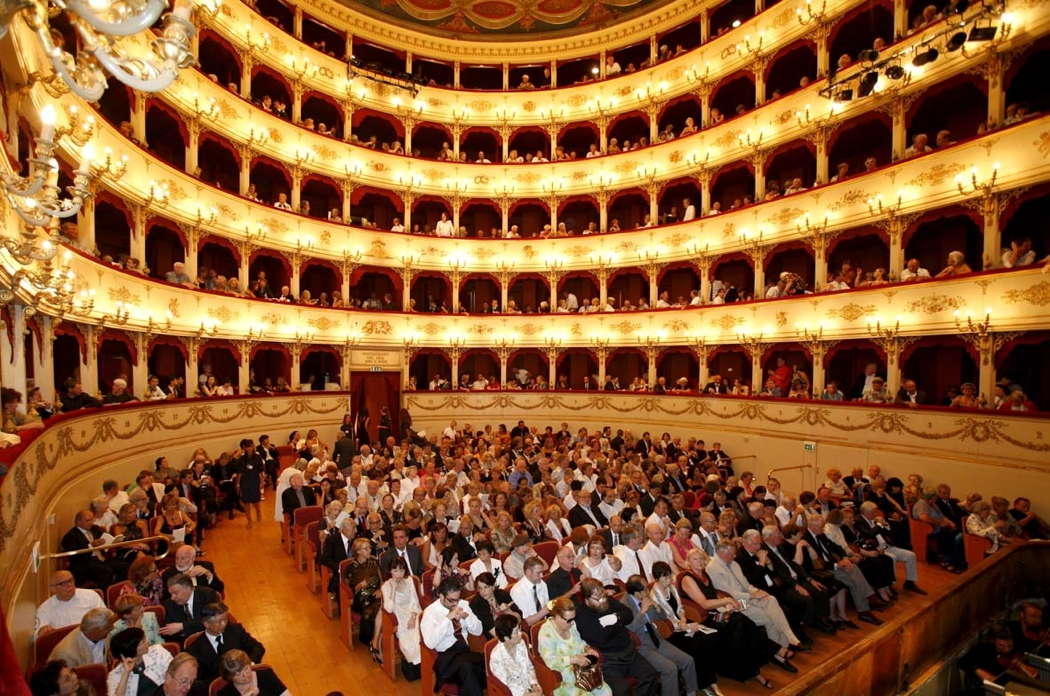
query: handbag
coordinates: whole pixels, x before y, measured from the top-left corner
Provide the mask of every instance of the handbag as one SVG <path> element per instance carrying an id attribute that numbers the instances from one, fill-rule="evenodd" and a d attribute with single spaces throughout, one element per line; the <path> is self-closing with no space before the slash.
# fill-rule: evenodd
<path id="1" fill-rule="evenodd" d="M 601 667 L 596 657 L 592 655 L 588 655 L 589 664 L 587 666 L 573 665 L 573 670 L 576 688 L 585 692 L 590 692 L 600 687 L 604 682 Z"/>

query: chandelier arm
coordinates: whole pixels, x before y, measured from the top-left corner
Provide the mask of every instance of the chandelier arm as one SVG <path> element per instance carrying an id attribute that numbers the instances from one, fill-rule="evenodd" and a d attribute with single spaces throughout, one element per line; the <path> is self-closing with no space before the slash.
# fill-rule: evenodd
<path id="1" fill-rule="evenodd" d="M 162 90 L 169 86 L 175 79 L 178 73 L 177 67 L 173 65 L 158 66 L 140 59 L 120 57 L 111 53 L 102 46 L 97 46 L 92 53 L 104 69 L 123 83 L 136 90 L 148 92 L 154 92 Z M 153 73 L 151 77 L 144 77 L 148 73 Z"/>
<path id="2" fill-rule="evenodd" d="M 90 9 L 89 5 L 79 0 L 65 0 L 66 8 L 97 31 L 110 36 L 130 36 L 141 32 L 152 26 L 167 7 L 167 3 L 162 0 L 148 0 L 146 6 L 140 13 L 117 22 L 106 21 Z"/>
<path id="3" fill-rule="evenodd" d="M 74 57 L 69 53 L 53 45 L 46 27 L 36 30 L 55 71 L 72 92 L 86 101 L 93 102 L 98 101 L 104 93 L 108 85 L 104 72 L 96 67 L 77 63 Z M 80 73 L 91 73 L 92 84 L 84 84 L 74 75 L 74 71 Z"/>

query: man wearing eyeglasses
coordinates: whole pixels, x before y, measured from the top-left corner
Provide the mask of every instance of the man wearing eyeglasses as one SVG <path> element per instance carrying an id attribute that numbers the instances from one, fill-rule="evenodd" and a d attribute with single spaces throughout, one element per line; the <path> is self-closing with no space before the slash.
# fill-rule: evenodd
<path id="1" fill-rule="evenodd" d="M 97 591 L 76 587 L 73 574 L 66 570 L 59 570 L 52 575 L 49 587 L 53 594 L 38 607 L 36 614 L 36 626 L 35 631 L 37 636 L 43 635 L 53 630 L 79 623 L 85 614 L 92 609 L 105 608 L 105 604 Z"/>
<path id="2" fill-rule="evenodd" d="M 187 696 L 194 684 L 197 677 L 198 665 L 196 658 L 189 653 L 183 652 L 176 655 L 169 664 L 163 685 L 152 696 Z"/>
<path id="3" fill-rule="evenodd" d="M 460 581 L 453 576 L 442 581 L 437 588 L 438 601 L 431 603 L 423 613 L 420 623 L 420 632 L 426 646 L 437 653 L 434 669 L 436 679 L 435 692 L 445 683 L 457 684 L 461 696 L 482 696 L 486 687 L 484 656 L 469 649 L 468 635 L 482 635 L 482 623 L 472 611 L 468 603 L 461 598 L 462 588 Z"/>

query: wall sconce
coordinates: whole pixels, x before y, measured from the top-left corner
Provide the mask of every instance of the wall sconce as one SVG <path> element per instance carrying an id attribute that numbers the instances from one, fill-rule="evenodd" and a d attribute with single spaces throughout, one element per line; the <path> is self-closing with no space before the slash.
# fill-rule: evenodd
<path id="1" fill-rule="evenodd" d="M 149 206 L 153 204 L 163 207 L 167 205 L 170 200 L 170 191 L 168 182 L 163 182 L 151 181 L 149 187 L 147 195 L 144 201 L 144 205 Z"/>
<path id="2" fill-rule="evenodd" d="M 962 174 L 956 175 L 955 179 L 958 189 L 962 194 L 967 195 L 980 193 L 984 196 L 988 196 L 992 194 L 996 182 L 1000 164 L 996 161 L 993 165 L 991 174 L 987 179 L 982 181 L 978 179 L 976 166 L 971 167 L 969 180 L 967 183 Z"/>
<path id="3" fill-rule="evenodd" d="M 899 212 L 902 206 L 902 200 L 903 196 L 901 192 L 898 192 L 894 203 L 888 206 L 884 204 L 881 192 L 873 197 L 868 197 L 867 204 L 870 214 L 887 215 L 893 217 Z"/>
<path id="4" fill-rule="evenodd" d="M 118 158 L 114 158 L 112 148 L 107 146 L 103 150 L 101 158 L 97 157 L 91 143 L 87 143 L 82 152 L 82 157 L 90 163 L 90 170 L 93 177 L 100 179 L 106 176 L 114 179 L 118 179 L 123 176 L 127 169 L 128 156 L 124 153 Z"/>
<path id="5" fill-rule="evenodd" d="M 867 331 L 869 335 L 875 338 L 885 340 L 893 340 L 899 337 L 901 320 L 897 317 L 892 327 L 886 326 L 882 326 L 880 318 L 876 317 L 874 325 L 869 321 L 867 325 Z"/>
<path id="6" fill-rule="evenodd" d="M 797 18 L 800 24 L 804 26 L 813 23 L 823 23 L 826 13 L 826 0 L 821 0 L 819 8 L 814 8 L 812 0 L 806 0 L 805 7 L 800 7 L 796 9 Z"/>
<path id="7" fill-rule="evenodd" d="M 983 337 L 987 335 L 991 329 L 991 309 L 986 309 L 984 319 L 975 322 L 971 314 L 967 312 L 965 328 L 960 318 L 961 314 L 959 310 L 955 310 L 954 315 L 954 319 L 957 330 L 961 333 L 968 333 Z"/>

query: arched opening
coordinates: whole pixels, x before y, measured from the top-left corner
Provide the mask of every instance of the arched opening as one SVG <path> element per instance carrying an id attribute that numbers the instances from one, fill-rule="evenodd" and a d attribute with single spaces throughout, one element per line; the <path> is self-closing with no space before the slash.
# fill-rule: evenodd
<path id="1" fill-rule="evenodd" d="M 404 124 L 394 116 L 370 109 L 356 109 L 352 116 L 352 135 L 351 142 L 376 150 L 390 151 L 393 146 L 395 152 L 403 152 L 404 144 Z"/>
<path id="2" fill-rule="evenodd" d="M 451 283 L 448 277 L 436 272 L 418 272 L 413 275 L 410 294 L 413 310 L 418 312 L 447 313 L 451 311 Z"/>
<path id="3" fill-rule="evenodd" d="M 557 384 L 568 383 L 568 388 L 573 390 L 586 389 L 598 389 L 602 386 L 597 384 L 598 368 L 597 358 L 592 351 L 582 348 L 571 348 L 560 352 L 556 359 L 556 370 Z"/>
<path id="4" fill-rule="evenodd" d="M 968 138 L 977 134 L 979 126 L 985 123 L 987 118 L 986 82 L 973 77 L 949 78 L 927 89 L 909 111 L 907 119 L 907 136 L 909 146 L 914 147 L 916 135 L 927 135 L 929 148 L 948 146 L 958 140 Z"/>
<path id="5" fill-rule="evenodd" d="M 310 16 L 304 15 L 302 22 L 302 41 L 314 48 L 332 57 L 341 57 L 345 53 L 346 41 L 343 33 L 326 25 Z"/>
<path id="6" fill-rule="evenodd" d="M 627 74 L 632 73 L 639 69 L 647 66 L 650 56 L 651 49 L 648 40 L 620 48 L 613 52 L 614 63 L 619 65 L 621 70 L 620 74 Z M 606 66 L 608 75 L 608 71 L 609 66 Z"/>
<path id="7" fill-rule="evenodd" d="M 239 391 L 239 381 L 240 355 L 228 341 L 208 341 L 199 348 L 198 363 L 202 376 L 211 375 L 215 377 L 218 385 L 229 384 Z M 202 380 L 197 376 L 191 376 L 191 379 L 187 380 L 187 396 L 191 392 L 196 393 L 198 386 Z"/>
<path id="8" fill-rule="evenodd" d="M 175 262 L 184 262 L 186 252 L 185 241 L 175 225 L 166 221 L 153 220 L 148 226 L 146 240 L 146 255 L 145 264 L 148 268 L 151 277 L 163 279 L 168 272 L 172 271 Z"/>
<path id="9" fill-rule="evenodd" d="M 226 88 L 235 93 L 239 92 L 241 69 L 240 61 L 234 48 L 223 38 L 210 29 L 200 28 L 198 58 L 200 70 L 211 79 Z"/>
<path id="10" fill-rule="evenodd" d="M 598 128 L 592 123 L 573 123 L 563 127 L 557 136 L 557 145 L 568 153 L 575 153 L 575 157 L 592 157 L 602 154 Z"/>
<path id="11" fill-rule="evenodd" d="M 607 129 L 608 145 L 608 151 L 612 153 L 631 150 L 649 145 L 648 138 L 650 131 L 648 117 L 645 113 L 636 110 L 617 115 L 610 123 Z"/>
<path id="12" fill-rule="evenodd" d="M 1045 185 L 1036 188 L 1005 211 L 1001 218 L 1002 230 L 1002 244 L 1005 249 L 1012 252 L 1012 245 L 1015 241 L 1023 248 L 1027 239 L 1030 243 L 1034 261 L 1043 260 L 1050 252 L 1050 185 Z M 1020 259 L 1011 262 L 1014 267 L 1022 265 Z M 997 259 L 996 263 L 1003 263 L 1003 259 Z"/>
<path id="13" fill-rule="evenodd" d="M 717 123 L 719 117 L 730 118 L 741 115 L 753 109 L 756 103 L 755 84 L 753 74 L 749 72 L 739 72 L 723 78 L 712 93 L 710 102 L 712 123 Z"/>
<path id="14" fill-rule="evenodd" d="M 301 185 L 300 203 L 300 213 L 316 218 L 329 219 L 341 217 L 342 203 L 342 195 L 340 187 L 332 180 L 312 173 L 304 178 Z"/>
<path id="15" fill-rule="evenodd" d="M 464 277 L 459 288 L 459 301 L 461 310 L 471 313 L 484 314 L 498 313 L 503 309 L 500 307 L 501 291 L 498 281 L 488 273 L 473 273 Z"/>
<path id="16" fill-rule="evenodd" d="M 656 224 L 650 218 L 648 194 L 640 188 L 631 188 L 620 191 L 611 197 L 607 205 L 608 231 L 627 230 Z"/>
<path id="17" fill-rule="evenodd" d="M 708 376 L 709 382 L 717 382 L 719 376 L 728 389 L 738 388 L 743 386 L 751 388 L 751 360 L 746 351 L 738 346 L 727 345 L 718 347 L 708 353 Z M 755 394 L 762 389 L 760 384 L 752 390 Z"/>
<path id="18" fill-rule="evenodd" d="M 682 347 L 669 347 L 660 351 L 657 357 L 657 380 L 664 379 L 664 389 L 687 390 L 694 390 L 698 389 L 697 381 L 699 373 L 699 363 L 695 352 L 688 348 Z"/>
<path id="19" fill-rule="evenodd" d="M 320 306 L 332 306 L 332 296 L 341 291 L 341 273 L 329 262 L 311 260 L 303 263 L 300 276 L 300 296 L 305 291 L 309 292 L 312 299 L 316 300 Z"/>
<path id="20" fill-rule="evenodd" d="M 201 180 L 224 190 L 240 194 L 240 157 L 229 143 L 215 134 L 208 132 L 202 132 L 198 144 L 198 175 Z"/>
<path id="21" fill-rule="evenodd" d="M 478 378 L 490 379 L 498 383 L 500 372 L 500 364 L 498 356 L 490 349 L 468 349 L 461 354 L 458 369 L 461 388 L 470 388 L 472 383 Z"/>
<path id="22" fill-rule="evenodd" d="M 765 82 L 766 95 L 759 95 L 766 99 L 775 99 L 806 86 L 817 78 L 817 55 L 815 43 L 807 41 L 799 41 L 784 47 L 772 61 L 766 71 Z"/>
<path id="23" fill-rule="evenodd" d="M 658 36 L 658 44 L 667 46 L 671 51 L 672 56 L 678 56 L 700 45 L 700 19 L 694 19 Z"/>
<path id="24" fill-rule="evenodd" d="M 636 309 L 643 299 L 647 305 L 649 300 L 649 283 L 647 274 L 643 269 L 636 267 L 619 268 L 608 276 L 608 301 L 615 309 L 622 310 Z"/>
<path id="25" fill-rule="evenodd" d="M 509 85 L 511 90 L 529 90 L 548 87 L 550 83 L 550 69 L 549 64 L 523 65 L 510 66 L 508 73 Z"/>
<path id="26" fill-rule="evenodd" d="M 866 366 L 875 365 L 874 374 L 886 378 L 886 358 L 884 350 L 872 341 L 864 339 L 839 341 L 825 355 L 825 389 L 831 394 L 841 392 L 845 401 L 861 399 L 866 379 Z M 835 386 L 834 392 L 827 387 L 833 382 Z M 815 394 L 818 398 L 823 395 Z"/>
<path id="27" fill-rule="evenodd" d="M 513 313 L 514 309 L 523 313 L 550 312 L 550 288 L 547 278 L 537 273 L 517 274 L 512 280 L 508 290 L 508 307 L 504 310 L 509 313 Z"/>
<path id="28" fill-rule="evenodd" d="M 814 147 L 808 140 L 798 140 L 781 146 L 765 163 L 766 190 L 766 200 L 770 200 L 781 195 L 797 193 L 813 186 L 816 178 L 816 156 Z"/>
<path id="29" fill-rule="evenodd" d="M 286 348 L 272 344 L 261 344 L 252 348 L 249 364 L 250 377 L 249 386 L 252 391 L 262 390 L 269 391 L 280 388 L 284 385 L 291 389 L 291 359 Z"/>
<path id="30" fill-rule="evenodd" d="M 1044 113 L 1050 109 L 1050 95 L 1046 87 L 1046 76 L 1050 70 L 1050 41 L 1045 36 L 1029 47 L 1020 59 L 1015 59 L 1008 71 L 1005 82 L 1006 86 L 1006 125 L 1020 121 L 1039 113 Z"/>
<path id="31" fill-rule="evenodd" d="M 842 123 L 829 139 L 828 158 L 831 171 L 829 176 L 837 181 L 875 168 L 889 163 L 892 159 L 892 126 L 890 120 L 884 115 L 873 111 Z"/>
<path id="32" fill-rule="evenodd" d="M 396 223 L 401 224 L 404 220 L 404 204 L 402 199 L 392 191 L 376 189 L 369 187 L 358 187 L 353 190 L 350 209 L 351 217 L 348 223 L 364 227 L 374 226 L 383 229 L 389 229 Z"/>
<path id="33" fill-rule="evenodd" d="M 439 377 L 448 382 L 451 378 L 451 362 L 447 354 L 437 349 L 424 349 L 416 352 L 412 358 L 409 370 L 410 377 L 414 379 L 418 389 L 423 390 L 430 389 L 433 382 Z"/>
<path id="34" fill-rule="evenodd" d="M 354 270 L 349 279 L 349 296 L 347 300 L 347 306 L 356 308 L 393 311 L 398 311 L 402 309 L 403 280 L 393 269 L 385 267 L 361 266 Z"/>
<path id="35" fill-rule="evenodd" d="M 999 381 L 1006 381 L 1020 386 L 1027 399 L 1035 403 L 1040 411 L 1050 411 L 1050 364 L 1044 357 L 1050 353 L 1050 333 L 1045 331 L 1027 333 L 1003 346 L 998 352 L 996 358 L 996 374 Z"/>
<path id="36" fill-rule="evenodd" d="M 883 0 L 871 0 L 844 14 L 830 34 L 829 53 L 832 72 L 834 72 L 844 54 L 847 58 L 842 61 L 843 66 L 850 64 L 858 59 L 860 53 L 865 50 L 875 48 L 878 40 L 883 44 L 891 44 L 894 39 L 894 23 L 892 3 L 888 3 Z"/>
<path id="37" fill-rule="evenodd" d="M 131 223 L 129 213 L 115 200 L 106 195 L 98 197 L 95 207 L 94 227 L 95 231 L 95 242 L 98 254 L 104 263 L 121 260 L 130 254 Z"/>
<path id="38" fill-rule="evenodd" d="M 416 125 L 412 132 L 412 143 L 413 155 L 418 151 L 416 156 L 434 159 L 438 158 L 445 151 L 451 153 L 453 138 L 452 133 L 442 124 L 427 122 L 421 122 Z"/>
<path id="39" fill-rule="evenodd" d="M 230 241 L 224 238 L 209 236 L 200 239 L 197 255 L 199 277 L 204 278 L 216 275 L 228 278 L 235 278 L 239 277 L 240 257 Z"/>
<path id="40" fill-rule="evenodd" d="M 519 237 L 535 237 L 550 221 L 550 210 L 546 202 L 536 199 L 520 199 L 511 204 L 508 219 L 509 228 L 508 233 L 513 232 L 516 226 Z"/>
<path id="41" fill-rule="evenodd" d="M 734 210 L 752 204 L 755 196 L 755 179 L 753 171 L 750 165 L 744 162 L 736 162 L 724 166 L 713 179 L 711 186 L 711 199 L 713 209 L 717 203 L 719 209 L 723 211 Z"/>
<path id="42" fill-rule="evenodd" d="M 185 386 L 186 374 L 186 357 L 185 348 L 179 339 L 172 337 L 163 337 L 154 340 L 149 349 L 148 363 L 148 373 L 158 378 L 159 384 L 165 391 L 170 393 L 170 386 L 173 379 L 182 379 Z M 185 387 L 179 392 L 181 396 L 186 397 Z"/>
<path id="43" fill-rule="evenodd" d="M 476 126 L 463 130 L 460 141 L 460 151 L 461 161 L 478 162 L 482 163 L 486 161 L 495 163 L 501 161 L 502 155 L 502 142 L 498 133 L 492 128 Z"/>
<path id="44" fill-rule="evenodd" d="M 64 392 L 69 382 L 80 379 L 81 345 L 82 335 L 78 341 L 77 335 L 57 333 L 52 343 L 51 348 L 53 355 L 53 371 L 54 383 L 58 392 Z"/>
<path id="45" fill-rule="evenodd" d="M 755 14 L 755 3 L 751 0 L 727 0 L 727 1 L 710 10 L 710 29 L 712 37 L 717 37 L 737 27 Z"/>
<path id="46" fill-rule="evenodd" d="M 580 308 L 590 305 L 592 300 L 598 300 L 600 296 L 598 280 L 593 274 L 584 271 L 568 272 L 559 280 L 557 285 L 558 305 L 555 311 L 562 313 L 569 312 L 577 312 Z"/>
<path id="47" fill-rule="evenodd" d="M 338 138 L 341 134 L 344 120 L 343 112 L 339 105 L 327 96 L 316 92 L 309 92 L 302 97 L 301 116 L 301 125 L 320 134 Z"/>
<path id="48" fill-rule="evenodd" d="M 966 264 L 974 271 L 982 270 L 983 235 L 982 228 L 976 216 L 971 211 L 957 207 L 953 207 L 925 214 L 909 227 L 903 237 L 906 258 L 917 258 L 921 266 L 929 270 L 931 275 L 935 275 L 947 265 L 948 253 L 958 250 L 964 254 Z"/>
<path id="49" fill-rule="evenodd" d="M 249 194 L 251 198 L 254 188 L 254 197 L 265 204 L 274 205 L 280 202 L 290 207 L 291 195 L 291 177 L 284 165 L 265 157 L 257 157 L 252 161 L 249 178 L 250 186 Z"/>
<path id="50" fill-rule="evenodd" d="M 304 349 L 300 362 L 299 376 L 297 375 L 300 390 L 306 390 L 317 391 L 329 389 L 338 389 L 342 386 L 340 382 L 342 359 L 338 352 L 330 346 L 311 346 Z"/>
<path id="51" fill-rule="evenodd" d="M 508 163 L 516 163 L 520 157 L 523 161 L 529 161 L 533 158 L 545 160 L 550 158 L 551 146 L 549 134 L 543 128 L 536 126 L 525 126 L 517 129 L 510 134 L 509 141 L 509 156 Z"/>
<path id="52" fill-rule="evenodd" d="M 435 230 L 435 226 L 441 219 L 443 214 L 449 220 L 453 218 L 451 207 L 445 199 L 430 195 L 418 196 L 413 202 L 412 213 L 412 233 L 433 234 Z"/>
<path id="53" fill-rule="evenodd" d="M 280 0 L 256 0 L 255 7 L 260 14 L 273 24 L 279 27 L 288 34 L 292 34 L 294 27 L 294 14 L 293 9 Z"/>
<path id="54" fill-rule="evenodd" d="M 863 226 L 843 231 L 831 241 L 827 250 L 828 268 L 826 276 L 829 282 L 836 279 L 854 287 L 855 272 L 850 269 L 863 269 L 862 283 L 873 280 L 875 271 L 881 268 L 883 277 L 889 279 L 889 262 L 890 254 L 888 238 L 883 230 L 872 226 Z"/>
<path id="55" fill-rule="evenodd" d="M 600 213 L 597 202 L 591 195 L 580 195 L 566 198 L 559 206 L 558 213 L 558 228 L 554 233 L 559 235 L 592 234 L 598 232 L 598 227 L 600 220 Z"/>
<path id="56" fill-rule="evenodd" d="M 656 308 L 663 308 L 660 299 L 676 307 L 690 306 L 694 300 L 699 304 L 700 277 L 694 265 L 690 262 L 676 262 L 668 265 L 661 269 L 658 279 L 658 287 L 659 299 Z"/>
<path id="57" fill-rule="evenodd" d="M 266 112 L 287 120 L 291 115 L 292 92 L 287 82 L 281 75 L 266 67 L 257 64 L 253 68 L 250 96 L 252 101 Z"/>
<path id="58" fill-rule="evenodd" d="M 961 383 L 977 383 L 979 374 L 976 357 L 970 346 L 957 336 L 931 336 L 923 338 L 904 348 L 901 355 L 902 377 L 916 379 L 918 388 L 925 391 L 931 404 L 945 406 L 949 405 L 953 390 L 957 395 Z"/>
<path id="59" fill-rule="evenodd" d="M 549 374 L 549 362 L 545 353 L 537 349 L 519 349 L 509 355 L 507 363 L 507 382 L 515 381 L 520 386 L 524 386 L 533 382 L 536 376 L 543 375 L 546 380 Z M 557 382 L 550 388 L 571 389 L 567 375 L 563 385 Z"/>
<path id="60" fill-rule="evenodd" d="M 644 352 L 637 348 L 617 348 L 608 353 L 606 361 L 606 373 L 607 383 L 611 377 L 613 386 L 617 389 L 629 389 L 637 382 L 648 384 L 648 367 L 647 358 Z"/>
<path id="61" fill-rule="evenodd" d="M 814 269 L 815 261 L 810 247 L 802 242 L 785 242 L 776 246 L 764 258 L 764 269 L 766 284 L 766 297 L 783 297 L 785 292 L 790 295 L 798 295 L 813 289 Z M 780 289 L 774 294 L 769 293 L 771 286 L 776 286 L 783 273 L 791 277 L 790 290 L 786 290 L 788 277 L 785 280 L 785 287 Z"/>
<path id="62" fill-rule="evenodd" d="M 186 142 L 187 138 L 182 122 L 176 114 L 165 105 L 156 100 L 151 100 L 147 108 L 145 133 L 147 146 L 151 153 L 174 168 L 181 170 L 185 169 Z M 190 175 L 196 175 L 195 171 Z"/>
<path id="63" fill-rule="evenodd" d="M 728 303 L 747 300 L 751 297 L 754 287 L 754 270 L 751 258 L 742 253 L 738 252 L 721 256 L 712 266 L 712 303 Z"/>
<path id="64" fill-rule="evenodd" d="M 460 68 L 460 84 L 462 88 L 484 90 L 502 90 L 502 67 L 485 65 L 467 65 Z"/>
<path id="65" fill-rule="evenodd" d="M 770 378 L 778 391 L 776 395 L 786 397 L 791 394 L 793 387 L 802 387 L 807 398 L 809 397 L 812 374 L 812 360 L 809 352 L 797 344 L 778 344 L 774 347 L 766 350 L 762 359 L 762 367 L 764 382 L 763 387 L 768 388 Z M 804 379 L 795 377 L 800 373 L 804 375 Z"/>
<path id="66" fill-rule="evenodd" d="M 134 372 L 133 367 L 136 361 L 136 357 L 133 353 L 131 339 L 121 332 L 106 330 L 98 346 L 97 352 L 98 374 L 98 383 L 100 391 L 104 394 L 111 393 L 113 381 L 118 378 L 124 379 L 127 383 L 128 392 L 134 394 L 138 385 L 133 384 Z"/>
<path id="67" fill-rule="evenodd" d="M 131 98 L 129 88 L 118 82 L 111 82 L 98 101 L 98 109 L 102 116 L 113 125 L 118 128 L 125 137 L 131 138 Z M 20 147 L 18 152 L 22 153 L 26 151 Z"/>
<path id="68" fill-rule="evenodd" d="M 460 226 L 466 228 L 467 236 L 480 237 L 497 237 L 501 236 L 502 214 L 500 209 L 495 202 L 485 199 L 472 199 L 464 203 L 460 213 Z"/>
<path id="69" fill-rule="evenodd" d="M 260 250 L 253 253 L 250 258 L 249 273 L 250 292 L 257 298 L 270 299 L 284 294 L 284 289 L 290 286 L 291 272 L 291 266 L 287 259 L 278 252 L 267 250 Z"/>
<path id="70" fill-rule="evenodd" d="M 588 82 L 592 81 L 596 78 L 599 71 L 599 63 L 598 56 L 594 55 L 570 60 L 557 62 L 558 85 L 563 86 Z"/>
<path id="71" fill-rule="evenodd" d="M 360 37 L 352 37 L 352 57 L 355 64 L 382 75 L 402 76 L 406 65 L 405 52 L 365 42 Z"/>
<path id="72" fill-rule="evenodd" d="M 695 179 L 691 177 L 685 177 L 665 183 L 661 189 L 658 200 L 660 216 L 659 224 L 671 224 L 693 219 L 700 216 L 701 190 Z M 691 213 L 687 215 L 691 208 Z"/>
<path id="73" fill-rule="evenodd" d="M 664 106 L 658 118 L 659 141 L 667 141 L 693 134 L 702 128 L 702 108 L 699 98 L 694 94 L 685 94 L 671 100 Z"/>

